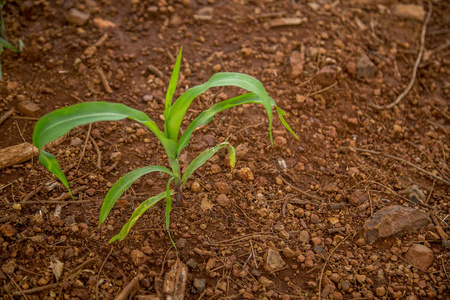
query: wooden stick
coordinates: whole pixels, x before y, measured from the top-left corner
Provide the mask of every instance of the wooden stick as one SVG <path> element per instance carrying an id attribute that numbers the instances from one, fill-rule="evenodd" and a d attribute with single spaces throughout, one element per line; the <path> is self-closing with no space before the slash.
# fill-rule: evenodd
<path id="1" fill-rule="evenodd" d="M 405 90 L 398 96 L 396 100 L 389 104 L 385 106 L 380 106 L 370 102 L 369 106 L 377 110 L 382 110 L 389 109 L 395 106 L 408 94 L 412 87 L 415 81 L 419 65 L 422 59 L 424 51 L 425 41 L 426 29 L 432 13 L 432 4 L 429 0 L 429 7 L 427 15 L 422 28 L 421 38 L 420 43 L 421 43 L 419 52 L 413 69 L 413 73 L 410 82 Z"/>
<path id="2" fill-rule="evenodd" d="M 272 20 L 268 22 L 268 24 L 269 28 L 273 28 L 277 27 L 288 26 L 299 25 L 305 22 L 308 19 L 304 18 L 293 17 L 291 18 L 281 18 Z"/>
<path id="3" fill-rule="evenodd" d="M 49 289 L 58 287 L 59 284 L 58 283 L 54 283 L 52 284 L 51 284 L 34 288 L 26 290 L 15 292 L 12 293 L 13 296 L 20 296 L 23 294 L 32 294 L 36 293 Z"/>
<path id="4" fill-rule="evenodd" d="M 24 143 L 5 148 L 0 149 L 0 169 L 12 166 L 29 160 L 33 157 L 37 156 L 39 153 L 38 149 L 33 145 L 29 143 Z"/>
<path id="5" fill-rule="evenodd" d="M 323 200 L 319 197 L 308 193 L 300 189 L 287 181 L 280 173 L 282 181 L 289 185 L 290 187 L 299 192 L 299 193 L 312 199 L 318 200 L 322 201 Z"/>
<path id="6" fill-rule="evenodd" d="M 139 274 L 137 276 L 132 279 L 122 291 L 115 299 L 116 300 L 126 300 L 134 296 L 139 289 L 139 278 L 143 275 Z"/>
<path id="7" fill-rule="evenodd" d="M 369 153 L 377 155 L 381 155 L 386 157 L 400 161 L 426 174 L 435 179 L 444 183 L 448 185 L 450 185 L 450 181 L 446 180 L 427 171 L 401 158 L 381 152 L 370 150 L 363 149 L 359 148 L 350 147 L 348 148 L 356 151 Z"/>
<path id="8" fill-rule="evenodd" d="M 62 201 L 71 198 L 71 196 L 69 192 L 65 192 L 67 193 L 64 193 L 60 196 L 52 200 L 55 202 L 58 201 Z M 74 196 L 83 191 L 87 189 L 87 185 L 85 185 L 74 189 L 71 191 L 72 195 L 73 196 Z"/>
<path id="9" fill-rule="evenodd" d="M 13 107 L 12 109 L 11 109 L 5 113 L 1 118 L 0 116 L 0 124 L 1 124 L 13 114 L 15 110 Z"/>
<path id="10" fill-rule="evenodd" d="M 113 92 L 104 73 L 102 69 L 99 67 L 96 68 L 98 74 L 99 74 L 103 87 L 106 92 L 110 94 Z"/>
<path id="11" fill-rule="evenodd" d="M 322 89 L 312 93 L 307 96 L 311 96 L 310 97 L 321 93 L 327 90 L 332 88 L 337 85 L 338 82 L 334 82 L 334 83 Z"/>
<path id="12" fill-rule="evenodd" d="M 155 66 L 153 65 L 149 65 L 148 64 L 147 69 L 155 75 L 162 79 L 164 78 L 164 77 L 163 73 Z"/>
<path id="13" fill-rule="evenodd" d="M 99 270 L 99 272 L 97 278 L 98 279 L 100 276 L 103 268 L 105 264 L 112 252 L 114 248 L 115 247 L 111 247 L 111 250 L 110 251 L 103 262 Z M 98 292 L 99 280 L 97 280 L 96 288 L 96 298 L 97 300 L 99 299 Z M 123 298 L 126 299 L 128 298 Z"/>
<path id="14" fill-rule="evenodd" d="M 75 172 L 78 170 L 80 164 L 85 152 L 87 145 L 87 143 L 89 139 L 92 127 L 92 123 L 90 123 L 89 126 L 87 134 L 85 139 L 84 146 L 83 146 L 81 154 L 76 167 Z"/>
<path id="15" fill-rule="evenodd" d="M 102 155 L 97 143 L 96 142 L 94 138 L 91 135 L 89 136 L 91 141 L 94 146 L 95 149 L 97 153 L 97 163 L 96 165 L 97 169 L 101 170 L 102 169 L 101 165 Z"/>

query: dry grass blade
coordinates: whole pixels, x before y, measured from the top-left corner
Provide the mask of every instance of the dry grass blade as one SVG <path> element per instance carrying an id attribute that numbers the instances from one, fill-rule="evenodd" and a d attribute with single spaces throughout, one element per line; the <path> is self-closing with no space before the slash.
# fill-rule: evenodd
<path id="1" fill-rule="evenodd" d="M 359 152 L 364 152 L 376 155 L 381 155 L 395 160 L 400 161 L 420 171 L 421 172 L 426 174 L 435 179 L 444 183 L 448 185 L 450 185 L 450 181 L 435 175 L 434 174 L 423 169 L 401 158 L 386 153 L 370 150 L 363 149 L 352 147 L 348 148 Z"/>

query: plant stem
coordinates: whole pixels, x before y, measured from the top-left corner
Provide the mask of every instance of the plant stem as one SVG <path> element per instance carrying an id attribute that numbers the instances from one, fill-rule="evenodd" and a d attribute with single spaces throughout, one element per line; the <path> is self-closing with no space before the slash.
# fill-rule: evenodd
<path id="1" fill-rule="evenodd" d="M 176 202 L 177 206 L 181 206 L 183 199 L 182 188 L 181 181 L 179 179 L 175 179 L 175 186 L 176 198 Z"/>
<path id="2" fill-rule="evenodd" d="M 0 6 L 0 37 L 4 39 L 5 40 L 7 39 L 6 32 L 4 25 L 2 14 L 2 6 Z"/>

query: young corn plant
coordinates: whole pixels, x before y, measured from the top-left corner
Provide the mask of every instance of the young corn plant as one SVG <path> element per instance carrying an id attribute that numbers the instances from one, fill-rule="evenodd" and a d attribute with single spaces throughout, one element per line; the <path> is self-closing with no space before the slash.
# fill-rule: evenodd
<path id="1" fill-rule="evenodd" d="M 61 181 L 70 192 L 69 184 L 56 159 L 53 155 L 42 149 L 46 144 L 64 135 L 77 126 L 98 121 L 115 121 L 127 118 L 139 122 L 149 129 L 158 139 L 164 148 L 169 161 L 170 169 L 164 166 L 146 166 L 127 173 L 114 184 L 106 195 L 101 208 L 99 219 L 99 226 L 103 223 L 119 197 L 139 178 L 151 172 L 162 172 L 169 175 L 165 191 L 144 201 L 136 208 L 131 217 L 118 234 L 109 241 L 124 240 L 132 227 L 143 213 L 159 201 L 165 198 L 166 202 L 165 218 L 169 237 L 175 247 L 169 232 L 171 204 L 171 196 L 175 194 L 179 205 L 182 200 L 182 189 L 189 177 L 210 158 L 222 148 L 228 147 L 231 168 L 235 166 L 235 151 L 231 144 L 226 141 L 206 150 L 197 156 L 188 166 L 183 174 L 180 169 L 179 158 L 182 151 L 188 144 L 195 129 L 208 124 L 218 112 L 240 105 L 254 103 L 263 105 L 268 115 L 269 121 L 269 135 L 272 143 L 272 106 L 276 109 L 282 123 L 294 136 L 298 138 L 286 122 L 284 118 L 285 114 L 268 95 L 261 82 L 248 75 L 237 73 L 215 73 L 206 83 L 191 88 L 186 91 L 173 103 L 172 99 L 177 85 L 180 67 L 182 50 L 180 50 L 172 73 L 165 100 L 165 109 L 163 114 L 165 121 L 163 131 L 143 112 L 118 103 L 98 102 L 86 102 L 63 108 L 51 112 L 40 119 L 36 124 L 33 135 L 33 143 L 39 150 L 39 159 L 42 164 Z M 248 93 L 220 102 L 199 114 L 187 127 L 180 136 L 180 127 L 183 119 L 190 105 L 195 98 L 210 88 L 222 86 L 234 86 L 250 91 Z"/>
<path id="2" fill-rule="evenodd" d="M 4 49 L 4 48 L 8 49 L 16 53 L 20 53 L 22 49 L 23 45 L 22 41 L 19 41 L 19 49 L 16 48 L 12 45 L 6 40 L 6 32 L 3 20 L 2 14 L 3 0 L 0 0 L 0 56 Z M 1 64 L 0 62 L 0 80 L 2 79 L 2 75 Z"/>

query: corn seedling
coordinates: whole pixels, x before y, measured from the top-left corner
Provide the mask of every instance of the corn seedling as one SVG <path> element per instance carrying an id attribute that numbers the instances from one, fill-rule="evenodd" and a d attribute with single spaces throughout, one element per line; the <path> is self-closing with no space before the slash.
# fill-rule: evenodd
<path id="1" fill-rule="evenodd" d="M 0 56 L 4 49 L 4 48 L 8 49 L 16 53 L 20 53 L 22 49 L 23 45 L 22 41 L 19 41 L 19 49 L 16 48 L 7 41 L 6 32 L 3 20 L 2 14 L 3 0 L 0 0 Z M 1 62 L 0 65 L 0 80 L 2 77 Z"/>
<path id="2" fill-rule="evenodd" d="M 39 150 L 39 161 L 52 173 L 70 190 L 68 182 L 55 157 L 42 149 L 46 144 L 64 135 L 77 126 L 98 121 L 116 121 L 127 118 L 139 122 L 149 129 L 160 141 L 166 152 L 171 170 L 164 166 L 146 166 L 127 173 L 114 184 L 106 195 L 101 208 L 99 219 L 99 226 L 103 223 L 119 197 L 139 178 L 151 172 L 162 172 L 170 175 L 165 191 L 146 200 L 137 207 L 128 221 L 117 235 L 109 241 L 123 240 L 127 235 L 134 224 L 142 214 L 160 200 L 166 198 L 166 228 L 169 230 L 171 205 L 171 196 L 175 194 L 179 205 L 182 200 L 182 189 L 188 179 L 193 173 L 222 148 L 227 147 L 232 169 L 235 164 L 235 151 L 231 144 L 226 141 L 206 150 L 197 156 L 188 166 L 183 174 L 180 169 L 179 158 L 181 152 L 188 144 L 195 129 L 208 124 L 217 113 L 239 105 L 255 103 L 263 105 L 268 115 L 269 121 L 269 135 L 272 143 L 272 107 L 274 107 L 283 125 L 297 138 L 283 117 L 285 114 L 268 95 L 261 82 L 248 75 L 237 73 L 215 73 L 206 83 L 191 88 L 186 91 L 174 102 L 172 100 L 178 80 L 181 60 L 181 50 L 180 50 L 172 73 L 165 100 L 164 121 L 164 131 L 160 130 L 156 124 L 143 112 L 119 103 L 97 102 L 90 102 L 82 103 L 56 110 L 42 117 L 36 124 L 33 135 L 33 143 Z M 180 127 L 183 119 L 190 105 L 195 98 L 210 88 L 224 86 L 236 86 L 250 92 L 221 102 L 202 112 L 189 124 L 184 132 L 180 136 Z"/>

